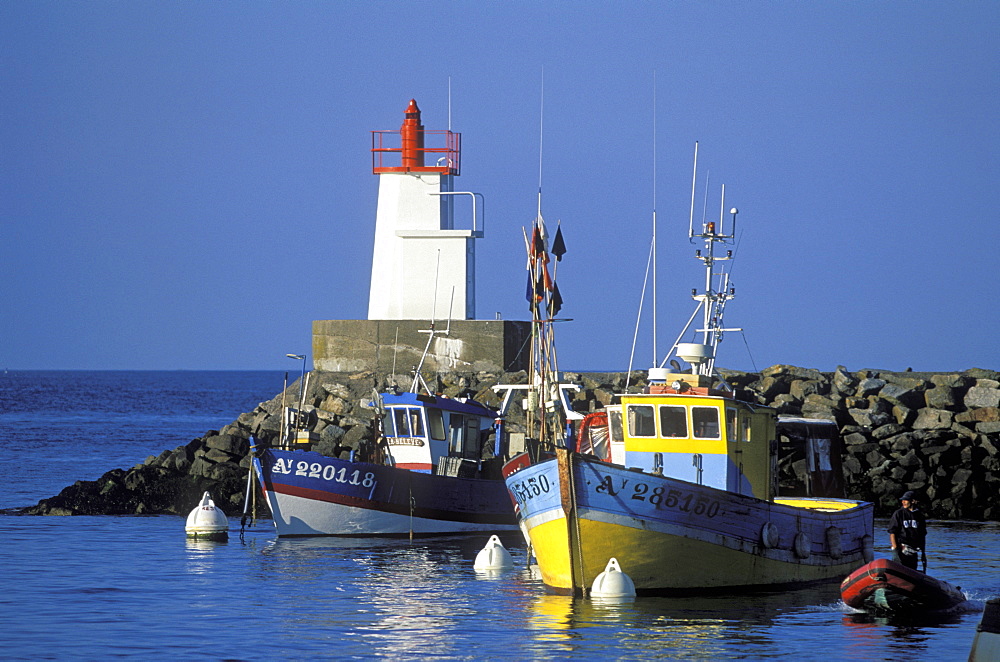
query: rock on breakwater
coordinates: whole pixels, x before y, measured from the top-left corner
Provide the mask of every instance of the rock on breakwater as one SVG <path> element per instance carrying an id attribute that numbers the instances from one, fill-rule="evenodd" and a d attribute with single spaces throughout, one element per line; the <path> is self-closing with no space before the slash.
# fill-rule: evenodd
<path id="1" fill-rule="evenodd" d="M 921 496 L 932 517 L 952 519 L 1000 520 L 1000 392 L 1000 372 L 973 369 L 958 373 L 926 373 L 867 370 L 852 372 L 841 366 L 831 374 L 779 364 L 758 374 L 728 373 L 726 378 L 761 403 L 775 407 L 782 414 L 834 420 L 844 441 L 843 472 L 849 497 L 873 501 L 879 514 L 888 514 L 898 506 L 898 496 L 909 489 Z M 785 456 L 781 463 L 782 474 L 802 481 L 804 474 L 804 460 Z"/>
<path id="2" fill-rule="evenodd" d="M 852 372 L 841 366 L 834 373 L 778 364 L 758 373 L 721 371 L 744 399 L 775 408 L 779 414 L 834 420 L 846 445 L 842 463 L 848 497 L 875 501 L 878 513 L 887 514 L 898 505 L 898 495 L 910 488 L 923 496 L 932 518 L 1000 520 L 1000 373 L 977 369 L 956 373 L 924 373 L 865 370 Z M 231 516 L 243 512 L 251 436 L 264 444 L 276 441 L 281 425 L 281 407 L 298 405 L 299 389 L 297 382 L 228 425 L 126 470 L 114 469 L 95 481 L 79 481 L 22 512 L 47 515 L 165 513 L 186 515 L 206 490 L 211 492 L 217 505 Z M 363 407 L 375 390 L 384 390 L 388 384 L 367 372 L 352 374 L 313 371 L 309 377 L 303 405 L 311 430 L 319 436 L 313 449 L 324 454 L 346 457 L 372 434 L 372 410 Z M 635 370 L 628 381 L 626 373 L 565 373 L 564 378 L 581 386 L 572 403 L 577 412 L 592 412 L 610 403 L 617 392 L 641 390 L 647 373 Z M 493 406 L 500 404 L 490 387 L 498 383 L 524 383 L 526 374 L 479 373 L 438 373 L 427 380 L 432 390 L 453 397 L 469 396 Z M 783 485 L 801 485 L 805 475 L 805 459 L 788 454 L 778 463 Z M 511 416 L 511 430 L 518 431 L 519 419 L 516 409 Z M 397 375 L 392 382 L 407 385 L 411 378 Z"/>

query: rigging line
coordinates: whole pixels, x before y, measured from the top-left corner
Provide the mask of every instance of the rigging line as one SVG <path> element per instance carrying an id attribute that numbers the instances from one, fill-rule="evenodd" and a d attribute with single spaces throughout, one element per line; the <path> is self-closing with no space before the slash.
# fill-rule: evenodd
<path id="1" fill-rule="evenodd" d="M 741 243 L 744 232 L 741 228 L 739 235 L 735 240 L 734 247 L 732 251 L 732 256 L 729 261 L 729 265 L 728 274 L 731 282 L 731 279 L 735 264 L 735 262 Z"/>
<path id="2" fill-rule="evenodd" d="M 514 362 L 520 357 L 524 349 L 529 343 L 531 338 L 530 335 L 527 335 L 511 361 L 507 366 L 506 371 L 510 371 L 510 369 L 514 366 Z"/>
<path id="3" fill-rule="evenodd" d="M 658 367 L 663 367 L 685 335 L 698 314 L 702 309 L 703 306 L 707 306 L 706 301 L 699 301 L 699 302 L 691 316 L 679 335 L 672 345 L 670 350 Z"/>
<path id="4" fill-rule="evenodd" d="M 395 384 L 396 364 L 398 345 L 398 329 L 399 331 L 398 324 L 396 327 L 393 348 L 393 353 L 392 372 L 390 378 L 394 386 Z"/>
<path id="5" fill-rule="evenodd" d="M 651 242 L 649 255 L 640 298 L 639 309 L 633 339 L 632 347 L 628 366 L 628 370 L 625 387 L 627 389 L 629 385 L 633 363 L 635 349 L 640 322 L 647 282 L 650 270 L 650 265 L 652 260 L 653 250 L 653 244 Z"/>
<path id="6" fill-rule="evenodd" d="M 746 337 L 745 331 L 740 328 L 741 337 L 743 338 L 747 351 L 749 357 L 755 373 L 759 373 L 760 372 L 757 367 L 748 343 Z"/>

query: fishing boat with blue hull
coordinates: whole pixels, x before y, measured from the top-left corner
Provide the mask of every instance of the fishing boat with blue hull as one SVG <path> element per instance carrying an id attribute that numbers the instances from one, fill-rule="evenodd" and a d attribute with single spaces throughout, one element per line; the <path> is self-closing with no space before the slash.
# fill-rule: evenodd
<path id="1" fill-rule="evenodd" d="M 633 467 L 610 463 L 593 456 L 557 448 L 554 457 L 511 474 L 506 481 L 518 504 L 520 517 L 545 584 L 559 591 L 585 593 L 612 557 L 616 559 L 640 592 L 666 593 L 726 589 L 779 588 L 837 579 L 872 555 L 872 506 L 851 500 L 827 498 L 762 498 L 750 491 L 744 494 Z"/>
<path id="2" fill-rule="evenodd" d="M 520 524 L 545 584 L 558 592 L 585 594 L 613 557 L 641 593 L 768 589 L 836 580 L 873 557 L 873 504 L 828 496 L 778 496 L 776 411 L 741 399 L 714 369 L 716 349 L 726 329 L 722 323 L 725 304 L 735 294 L 721 265 L 732 253 L 716 254 L 716 245 L 735 241 L 735 208 L 729 234 L 723 231 L 723 220 L 705 223 L 699 232 L 689 229 L 689 238 L 705 242 L 695 256 L 706 265 L 705 289 L 692 291 L 698 307 L 662 363 L 648 372 L 648 385 L 639 393 L 621 393 L 602 411 L 587 415 L 575 436 L 556 446 L 548 456 L 513 458 L 504 468 L 507 485 L 516 500 Z M 681 342 L 700 311 L 704 316 L 700 342 Z M 686 372 L 675 359 L 663 367 L 673 355 L 691 365 Z"/>
<path id="3" fill-rule="evenodd" d="M 286 435 L 286 442 L 274 448 L 260 449 L 254 463 L 279 537 L 330 535 L 345 536 L 446 534 L 469 532 L 515 530 L 516 524 L 509 496 L 499 473 L 499 460 L 481 459 L 497 413 L 472 399 L 457 399 L 413 393 L 383 393 L 374 404 L 383 414 L 376 418 L 378 441 L 347 459 L 326 456 L 309 449 L 309 443 L 296 443 L 298 436 Z"/>

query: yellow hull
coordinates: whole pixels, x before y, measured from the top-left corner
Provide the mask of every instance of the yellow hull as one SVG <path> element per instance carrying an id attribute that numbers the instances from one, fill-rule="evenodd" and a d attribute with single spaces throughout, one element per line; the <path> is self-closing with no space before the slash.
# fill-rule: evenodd
<path id="1" fill-rule="evenodd" d="M 582 575 L 576 586 L 589 587 L 606 566 L 610 558 L 614 557 L 639 590 L 698 590 L 729 587 L 803 584 L 843 578 L 863 562 L 857 557 L 844 557 L 841 561 L 811 564 L 770 558 L 757 553 L 738 550 L 694 539 L 618 525 L 580 519 L 577 571 Z M 543 581 L 546 585 L 559 590 L 572 591 L 574 587 L 567 521 L 564 517 L 529 529 L 530 539 Z"/>
<path id="2" fill-rule="evenodd" d="M 689 592 L 718 589 L 744 589 L 799 585 L 839 579 L 872 559 L 872 504 L 846 500 L 805 498 L 769 501 L 616 466 L 562 453 L 559 458 L 531 466 L 508 478 L 508 485 L 519 500 L 521 518 L 545 585 L 560 591 L 586 593 L 613 557 L 641 592 Z"/>

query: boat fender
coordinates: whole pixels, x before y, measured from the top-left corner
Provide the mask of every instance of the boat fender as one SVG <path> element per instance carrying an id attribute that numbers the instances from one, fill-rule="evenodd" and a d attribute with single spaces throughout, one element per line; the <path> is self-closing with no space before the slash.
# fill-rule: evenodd
<path id="1" fill-rule="evenodd" d="M 803 532 L 798 532 L 794 538 L 793 549 L 795 556 L 801 559 L 805 559 L 809 557 L 811 552 L 811 542 L 807 534 Z"/>
<path id="2" fill-rule="evenodd" d="M 870 535 L 866 534 L 861 539 L 862 552 L 865 563 L 868 563 L 874 560 L 874 538 Z"/>
<path id="3" fill-rule="evenodd" d="M 497 535 L 492 535 L 486 545 L 477 555 L 474 565 L 474 570 L 479 571 L 501 570 L 513 567 L 513 561 L 511 556 L 501 542 Z"/>
<path id="4" fill-rule="evenodd" d="M 591 588 L 591 598 L 621 598 L 634 597 L 636 593 L 634 583 L 629 576 L 622 571 L 616 558 L 612 557 L 609 561 L 604 571 L 595 578 Z"/>
<path id="5" fill-rule="evenodd" d="M 771 549 L 777 547 L 780 541 L 780 535 L 777 526 L 770 522 L 766 522 L 761 529 L 761 543 L 765 549 Z"/>
<path id="6" fill-rule="evenodd" d="M 841 531 L 837 526 L 831 526 L 826 529 L 825 534 L 830 557 L 836 560 L 842 558 L 843 554 Z"/>

